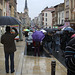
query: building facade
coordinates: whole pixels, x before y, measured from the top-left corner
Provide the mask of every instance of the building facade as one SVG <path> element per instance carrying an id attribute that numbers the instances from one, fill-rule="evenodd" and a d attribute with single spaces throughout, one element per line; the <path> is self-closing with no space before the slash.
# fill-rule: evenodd
<path id="1" fill-rule="evenodd" d="M 29 18 L 28 11 L 27 0 L 25 0 L 25 4 L 24 13 L 21 12 L 20 14 L 18 11 L 18 15 L 21 22 L 22 22 L 23 28 L 29 28 L 30 26 L 30 20 L 32 19 Z"/>
<path id="2" fill-rule="evenodd" d="M 75 0 L 64 0 L 65 6 L 65 23 L 66 21 L 70 23 L 70 27 L 71 25 L 75 30 Z"/>
<path id="3" fill-rule="evenodd" d="M 17 12 L 16 8 L 17 4 L 16 0 L 10 0 L 9 2 L 9 6 L 10 16 L 15 17 L 16 17 L 16 12 Z"/>
<path id="4" fill-rule="evenodd" d="M 0 0 L 0 16 L 4 15 L 3 14 L 3 0 Z"/>
<path id="5" fill-rule="evenodd" d="M 64 25 L 64 3 L 62 3 L 59 5 L 58 14 L 58 23 L 56 23 L 60 26 Z"/>
<path id="6" fill-rule="evenodd" d="M 41 12 L 38 16 L 38 26 L 39 28 L 43 28 L 42 21 L 42 14 Z"/>
<path id="7" fill-rule="evenodd" d="M 64 3 L 61 3 L 53 7 L 56 9 L 52 12 L 52 26 L 53 28 L 57 28 L 63 25 L 64 25 Z"/>
<path id="8" fill-rule="evenodd" d="M 43 10 L 42 10 L 41 14 L 42 12 L 42 23 L 44 27 L 42 28 L 52 28 L 52 13 L 50 12 L 54 11 L 54 8 L 53 7 L 49 8 L 47 7 Z"/>

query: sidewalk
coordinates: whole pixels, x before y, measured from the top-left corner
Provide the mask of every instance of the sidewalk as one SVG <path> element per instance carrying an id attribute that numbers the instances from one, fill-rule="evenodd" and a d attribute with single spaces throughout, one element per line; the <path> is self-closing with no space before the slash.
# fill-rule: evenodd
<path id="1" fill-rule="evenodd" d="M 15 65 L 15 73 L 13 74 L 12 75 L 21 75 L 21 71 L 22 61 L 24 53 L 25 45 L 25 37 L 23 41 L 16 42 L 16 46 L 17 50 L 15 53 L 14 61 Z M 0 75 L 6 75 L 6 73 L 5 70 L 5 64 L 4 51 L 3 46 L 0 42 Z M 7 75 L 11 75 L 10 73 L 8 74 Z"/>
<path id="2" fill-rule="evenodd" d="M 14 58 L 15 64 L 15 73 L 11 74 L 12 73 L 6 74 L 5 69 L 5 63 L 4 59 L 5 61 L 4 56 L 3 46 L 0 42 L 0 75 L 51 75 L 51 61 L 54 60 L 56 61 L 56 75 L 67 75 L 67 73 L 66 69 L 56 58 L 52 57 L 53 58 L 41 57 L 37 57 L 24 55 L 25 45 L 25 37 L 23 41 L 16 42 L 17 51 L 15 53 L 15 60 Z"/>

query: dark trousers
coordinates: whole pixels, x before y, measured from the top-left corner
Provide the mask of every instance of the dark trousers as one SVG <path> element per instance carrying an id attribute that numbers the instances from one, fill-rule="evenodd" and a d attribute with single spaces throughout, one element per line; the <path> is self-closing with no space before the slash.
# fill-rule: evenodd
<path id="1" fill-rule="evenodd" d="M 40 56 L 39 46 L 37 47 L 35 47 L 35 53 L 34 51 L 35 55 L 35 57 L 38 51 L 38 56 Z"/>
<path id="2" fill-rule="evenodd" d="M 10 58 L 10 68 L 12 73 L 14 70 L 14 52 L 12 53 L 5 53 L 5 66 L 6 72 L 9 72 L 9 56 Z"/>

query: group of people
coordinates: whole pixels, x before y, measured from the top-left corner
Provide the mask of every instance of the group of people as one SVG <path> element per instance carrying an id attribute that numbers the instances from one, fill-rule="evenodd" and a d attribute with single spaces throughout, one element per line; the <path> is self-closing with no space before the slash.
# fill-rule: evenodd
<path id="1" fill-rule="evenodd" d="M 56 32 L 52 33 L 48 33 L 46 34 L 44 39 L 43 40 L 44 44 L 47 50 L 48 49 L 50 53 L 51 54 L 52 54 L 52 50 L 56 51 L 54 52 L 59 52 L 59 49 L 62 50 L 63 53 L 65 58 L 65 61 L 67 69 L 67 75 L 75 75 L 75 37 L 72 38 L 71 36 L 75 33 L 74 32 L 64 31 L 62 33 L 58 34 Z"/>
<path id="2" fill-rule="evenodd" d="M 67 31 L 62 31 L 62 34 L 61 31 L 53 31 L 55 32 L 47 33 L 45 34 L 45 38 L 43 40 L 44 43 L 43 43 L 47 50 L 49 50 L 50 54 L 52 54 L 52 50 L 56 51 L 54 52 L 59 52 L 59 50 L 63 50 L 62 51 L 64 55 L 65 48 L 70 40 L 72 39 L 71 36 L 75 33 Z"/>
<path id="3" fill-rule="evenodd" d="M 45 37 L 42 41 L 43 46 L 44 46 L 49 50 L 50 54 L 52 54 L 52 50 L 55 50 L 56 52 L 59 51 L 60 47 L 63 51 L 64 49 L 65 61 L 67 68 L 67 75 L 75 75 L 75 37 L 73 38 L 71 38 L 72 34 L 75 34 L 73 33 L 70 32 L 70 33 L 67 31 L 63 32 L 65 33 L 58 35 L 60 34 L 56 34 L 56 32 L 54 33 L 49 33 L 45 34 Z M 8 25 L 6 28 L 6 32 L 1 36 L 1 42 L 4 46 L 5 60 L 5 67 L 6 73 L 9 73 L 9 56 L 10 58 L 10 65 L 11 73 L 15 72 L 14 67 L 14 53 L 16 50 L 16 46 L 14 40 L 14 39 L 18 34 L 18 32 L 16 28 L 14 28 L 11 29 Z M 40 45 L 40 42 L 37 42 L 33 41 L 34 47 L 35 45 L 35 49 L 34 53 L 35 51 L 35 55 L 36 57 L 36 52 L 37 50 L 36 49 L 39 48 Z M 11 34 L 11 30 L 14 29 L 15 31 L 14 35 L 12 32 Z M 40 54 L 39 49 L 38 50 L 38 57 Z M 28 36 L 26 32 L 26 38 Z"/>

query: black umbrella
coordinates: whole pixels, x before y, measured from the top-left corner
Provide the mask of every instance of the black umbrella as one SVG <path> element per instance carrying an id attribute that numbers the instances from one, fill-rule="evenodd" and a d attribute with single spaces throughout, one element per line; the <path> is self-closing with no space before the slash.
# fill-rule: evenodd
<path id="1" fill-rule="evenodd" d="M 54 31 L 58 31 L 60 29 L 54 28 L 51 29 Z"/>
<path id="2" fill-rule="evenodd" d="M 20 25 L 22 23 L 20 21 L 13 17 L 9 16 L 0 16 L 0 25 Z"/>

